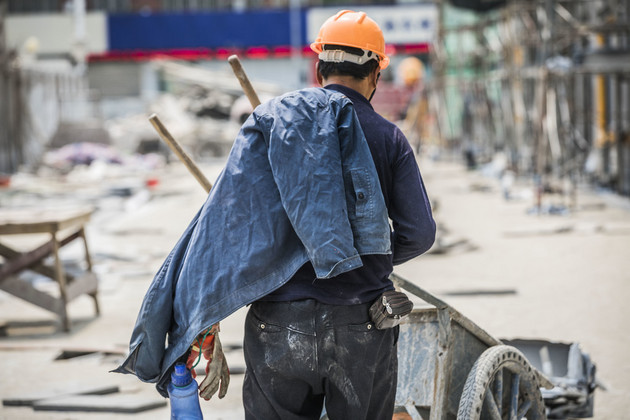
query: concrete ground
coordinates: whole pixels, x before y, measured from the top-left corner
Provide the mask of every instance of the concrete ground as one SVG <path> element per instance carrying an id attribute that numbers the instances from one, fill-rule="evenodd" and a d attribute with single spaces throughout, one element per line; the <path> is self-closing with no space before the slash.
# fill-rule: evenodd
<path id="1" fill-rule="evenodd" d="M 503 200 L 498 180 L 465 170 L 459 163 L 423 161 L 421 167 L 428 192 L 434 204 L 444 253 L 430 253 L 396 268 L 396 272 L 445 300 L 491 334 L 500 338 L 539 338 L 552 341 L 579 342 L 597 365 L 598 376 L 608 389 L 595 391 L 595 420 L 630 420 L 630 371 L 628 322 L 630 318 L 630 259 L 627 251 L 630 244 L 630 203 L 625 199 L 588 190 L 579 191 L 576 211 L 563 215 L 529 215 L 533 202 L 528 184 L 516 184 L 512 201 Z M 125 201 L 101 202 L 88 228 L 88 238 L 100 283 L 101 316 L 95 319 L 91 299 L 80 296 L 68 306 L 73 325 L 69 333 L 60 332 L 53 315 L 1 292 L 0 297 L 0 326 L 4 325 L 5 336 L 0 336 L 0 396 L 6 401 L 37 399 L 50 395 L 59 403 L 61 394 L 112 386 L 119 388 L 119 393 L 92 397 L 95 404 L 123 406 L 127 401 L 165 404 L 150 384 L 144 384 L 129 375 L 109 373 L 122 360 L 144 293 L 157 269 L 203 201 L 203 191 L 181 165 L 175 163 L 159 175 L 160 183 L 149 201 L 137 195 Z M 34 410 L 30 407 L 0 407 L 0 419 L 168 419 L 169 407 L 164 406 L 134 414 Z M 226 355 L 233 371 L 229 394 L 222 400 L 201 403 L 206 420 L 242 419 L 241 394 L 243 359 L 238 349 Z M 237 346 L 242 342 L 243 309 L 222 322 L 222 343 Z M 224 163 L 220 160 L 201 165 L 209 179 L 215 179 Z M 86 350 L 84 356 L 56 360 L 63 352 Z M 507 291 L 513 292 L 504 294 L 461 294 L 467 291 Z M 76 258 L 80 251 L 69 247 L 67 259 Z M 545 204 L 560 203 L 560 198 L 545 196 Z M 40 285 L 52 291 L 50 284 Z"/>

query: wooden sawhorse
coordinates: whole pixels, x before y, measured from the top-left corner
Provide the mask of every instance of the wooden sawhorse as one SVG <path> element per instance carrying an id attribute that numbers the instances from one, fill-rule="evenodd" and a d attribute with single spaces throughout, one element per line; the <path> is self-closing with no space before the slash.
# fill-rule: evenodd
<path id="1" fill-rule="evenodd" d="M 87 243 L 84 226 L 89 220 L 92 213 L 92 209 L 48 210 L 19 210 L 0 210 L 0 236 L 9 235 L 48 234 L 51 238 L 46 243 L 26 252 L 19 252 L 0 242 L 0 255 L 4 260 L 0 268 L 0 289 L 58 315 L 65 331 L 70 331 L 70 322 L 67 311 L 67 304 L 75 298 L 83 294 L 89 294 L 94 301 L 96 315 L 100 314 L 97 296 L 98 278 L 92 271 L 92 264 Z M 85 248 L 85 257 L 86 269 L 76 276 L 66 273 L 59 255 L 61 248 L 78 238 L 82 238 Z M 59 296 L 54 296 L 36 288 L 28 282 L 20 279 L 18 274 L 25 270 L 31 270 L 54 280 L 59 285 Z M 53 265 L 46 264 L 44 260 L 52 254 Z"/>

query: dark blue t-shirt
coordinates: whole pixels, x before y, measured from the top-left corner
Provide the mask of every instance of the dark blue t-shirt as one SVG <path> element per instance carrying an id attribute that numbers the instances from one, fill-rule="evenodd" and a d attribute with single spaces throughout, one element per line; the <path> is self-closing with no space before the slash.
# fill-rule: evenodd
<path id="1" fill-rule="evenodd" d="M 340 305 L 358 304 L 374 301 L 383 291 L 394 289 L 389 277 L 393 269 L 393 265 L 402 263 L 428 250 L 433 243 L 435 236 L 435 224 L 433 220 L 430 205 L 412 148 L 399 128 L 376 113 L 370 103 L 363 95 L 345 86 L 334 84 L 325 87 L 345 94 L 352 101 L 372 155 L 393 229 L 391 255 L 362 255 L 363 266 L 330 279 L 317 279 L 311 263 L 307 263 L 283 286 L 261 299 L 269 301 L 288 301 L 312 298 L 324 303 Z"/>

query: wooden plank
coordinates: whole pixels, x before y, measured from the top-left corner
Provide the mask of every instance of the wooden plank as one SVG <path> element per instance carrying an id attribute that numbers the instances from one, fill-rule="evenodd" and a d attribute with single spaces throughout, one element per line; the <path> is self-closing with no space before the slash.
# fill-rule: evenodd
<path id="1" fill-rule="evenodd" d="M 54 319 L 45 319 L 42 318 L 38 319 L 22 320 L 18 319 L 8 320 L 3 322 L 0 326 L 0 336 L 7 337 L 14 337 L 32 335 L 30 336 L 41 335 L 48 335 L 54 333 L 58 330 L 58 321 Z M 9 350 L 13 351 L 28 350 L 27 346 L 23 346 L 7 347 L 0 344 L 0 351 Z M 39 348 L 43 350 L 43 346 L 40 345 Z"/>
<path id="2" fill-rule="evenodd" d="M 60 292 L 60 299 L 62 302 L 62 312 L 60 316 L 62 320 L 64 331 L 70 331 L 70 321 L 68 315 L 66 303 L 68 303 L 65 272 L 59 253 L 61 246 L 55 231 L 52 235 L 55 275 L 55 279 L 58 283 Z"/>
<path id="3" fill-rule="evenodd" d="M 92 209 L 70 209 L 48 210 L 21 209 L 19 210 L 0 210 L 0 235 L 15 234 L 46 233 L 51 233 L 75 226 L 82 226 L 88 222 L 93 211 Z"/>
<path id="4" fill-rule="evenodd" d="M 75 278 L 67 284 L 66 289 L 66 296 L 67 302 L 71 301 L 77 297 L 83 294 L 92 294 L 96 292 L 98 287 L 98 279 L 96 274 L 92 272 L 86 272 L 80 276 Z"/>
<path id="5" fill-rule="evenodd" d="M 36 289 L 29 283 L 21 280 L 15 276 L 10 276 L 1 283 L 0 284 L 0 290 L 2 290 L 35 305 L 61 316 L 66 311 L 62 300 L 58 298 Z"/>
<path id="6" fill-rule="evenodd" d="M 77 215 L 58 221 L 57 228 L 58 226 L 58 230 L 64 230 L 64 229 L 76 226 L 83 226 L 88 223 L 91 217 L 93 210 L 85 210 L 77 214 Z"/>
<path id="7" fill-rule="evenodd" d="M 85 227 L 84 229 L 83 225 L 79 231 L 79 234 L 83 241 L 85 254 L 85 257 L 87 265 L 87 269 L 88 271 L 92 271 L 92 262 L 85 231 Z"/>
<path id="8" fill-rule="evenodd" d="M 37 411 L 90 412 L 127 413 L 137 413 L 148 410 L 163 407 L 167 405 L 167 399 L 157 397 L 140 397 L 137 395 L 118 394 L 98 396 L 88 395 L 81 395 L 37 401 L 33 404 L 33 409 Z"/>
<path id="9" fill-rule="evenodd" d="M 55 357 L 55 361 L 61 360 L 65 360 L 83 357 L 97 354 L 109 356 L 110 355 L 120 356 L 124 356 L 127 354 L 125 350 L 117 349 L 108 350 L 101 348 L 86 348 L 77 347 L 73 348 L 68 348 L 62 349 L 59 355 Z M 205 376 L 205 369 L 200 373 Z M 229 371 L 232 371 L 231 367 Z"/>
<path id="10" fill-rule="evenodd" d="M 93 346 L 70 346 L 60 348 L 58 344 L 38 344 L 38 350 L 55 352 L 60 351 L 59 355 L 54 360 L 61 360 L 63 354 L 78 353 L 100 353 L 106 355 L 118 355 L 123 356 L 127 355 L 128 347 L 119 347 L 111 345 Z M 33 350 L 33 346 L 27 342 L 23 343 L 15 343 L 8 341 L 0 341 L 0 352 L 4 351 L 7 352 L 15 351 L 13 352 L 29 351 Z M 54 321 L 48 320 L 35 320 L 37 321 L 15 322 L 11 322 L 3 324 L 8 328 L 36 327 L 41 326 L 41 327 L 54 325 Z M 62 388 L 64 392 L 68 391 L 65 381 Z M 82 390 L 87 387 L 83 386 L 79 389 Z M 79 392 L 72 392 L 76 394 Z"/>
<path id="11" fill-rule="evenodd" d="M 64 398 L 74 395 L 105 395 L 119 392 L 119 386 L 112 386 L 88 387 L 83 384 L 72 386 L 68 390 L 68 386 L 66 383 L 63 390 L 51 388 L 50 386 L 41 388 L 39 387 L 34 387 L 31 392 L 20 396 L 3 398 L 2 402 L 4 406 L 32 406 L 39 401 L 46 400 Z"/>
<path id="12" fill-rule="evenodd" d="M 28 252 L 21 253 L 13 258 L 11 258 L 0 267 L 0 283 L 6 278 L 23 270 L 37 263 L 49 255 L 53 249 L 53 245 L 52 241 L 50 241 Z M 2 255 L 1 251 L 0 255 Z"/>
<path id="13" fill-rule="evenodd" d="M 29 267 L 28 268 L 33 271 L 53 279 L 55 278 L 55 272 L 53 268 L 42 264 L 40 262 Z M 22 253 L 14 250 L 7 246 L 0 243 L 0 254 L 10 260 L 18 258 Z M 61 245 L 64 246 L 80 236 L 82 230 L 72 233 L 61 241 Z M 68 283 L 72 281 L 73 276 L 66 274 Z M 52 246 L 52 241 L 46 244 Z"/>

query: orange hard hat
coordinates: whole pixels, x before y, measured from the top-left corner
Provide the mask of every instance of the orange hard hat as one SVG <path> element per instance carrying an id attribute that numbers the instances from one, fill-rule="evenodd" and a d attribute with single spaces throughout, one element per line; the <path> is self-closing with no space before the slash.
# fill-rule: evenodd
<path id="1" fill-rule="evenodd" d="M 358 48 L 377 55 L 379 63 L 381 69 L 385 69 L 389 63 L 389 58 L 385 53 L 385 43 L 383 34 L 378 24 L 363 12 L 356 12 L 348 10 L 342 10 L 333 16 L 327 19 L 321 27 L 317 38 L 310 46 L 314 52 L 321 54 L 323 50 L 323 45 L 337 45 Z M 362 64 L 362 60 L 343 60 L 343 56 L 341 60 L 336 59 L 331 61 L 351 61 L 357 63 Z M 368 59 L 372 59 L 368 53 Z"/>
<path id="2" fill-rule="evenodd" d="M 414 84 L 424 77 L 424 66 L 422 62 L 416 57 L 412 56 L 404 59 L 399 63 L 398 67 L 398 71 L 403 81 L 406 86 L 410 86 Z"/>

